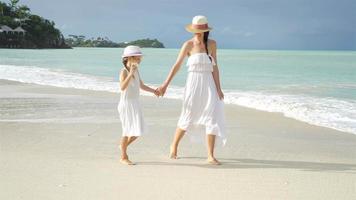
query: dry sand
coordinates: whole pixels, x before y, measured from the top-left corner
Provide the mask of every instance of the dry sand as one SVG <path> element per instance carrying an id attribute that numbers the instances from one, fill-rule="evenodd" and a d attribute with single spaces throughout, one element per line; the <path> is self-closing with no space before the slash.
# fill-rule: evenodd
<path id="1" fill-rule="evenodd" d="M 0 199 L 9 200 L 25 199 L 29 200 L 76 199 L 94 200 L 101 199 L 156 199 L 168 200 L 181 199 L 272 199 L 350 200 L 356 199 L 356 135 L 315 126 L 284 117 L 280 114 L 263 112 L 231 105 L 226 105 L 227 131 L 228 140 L 227 147 L 216 149 L 216 156 L 222 162 L 222 166 L 212 166 L 205 163 L 206 150 L 204 144 L 191 143 L 187 137 L 183 139 L 179 153 L 182 159 L 168 160 L 168 147 L 171 141 L 181 108 L 181 102 L 176 100 L 159 99 L 152 97 L 142 97 L 141 101 L 149 131 L 147 135 L 143 136 L 129 148 L 130 158 L 138 164 L 134 166 L 126 166 L 119 163 L 119 151 L 118 146 L 121 134 L 121 127 L 116 110 L 119 94 L 43 86 L 0 80 Z"/>

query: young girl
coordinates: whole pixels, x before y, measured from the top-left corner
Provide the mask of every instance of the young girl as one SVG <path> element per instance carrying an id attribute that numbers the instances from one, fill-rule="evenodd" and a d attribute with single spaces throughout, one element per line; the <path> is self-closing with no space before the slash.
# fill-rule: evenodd
<path id="1" fill-rule="evenodd" d="M 127 46 L 124 50 L 124 52 L 122 56 L 124 68 L 121 70 L 120 77 L 120 84 L 121 94 L 120 101 L 118 105 L 118 109 L 120 117 L 122 124 L 122 136 L 120 148 L 121 148 L 121 157 L 120 162 L 124 164 L 130 165 L 134 164 L 129 160 L 127 153 L 127 147 L 136 139 L 144 133 L 145 125 L 142 112 L 139 101 L 140 88 L 146 91 L 156 94 L 156 97 L 159 93 L 157 91 L 145 85 L 141 79 L 138 70 L 138 66 L 141 61 L 142 53 L 139 47 L 135 46 Z"/>

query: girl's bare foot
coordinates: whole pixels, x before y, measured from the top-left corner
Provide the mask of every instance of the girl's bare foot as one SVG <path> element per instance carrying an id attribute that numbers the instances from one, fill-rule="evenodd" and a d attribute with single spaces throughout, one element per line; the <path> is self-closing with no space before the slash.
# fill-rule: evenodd
<path id="1" fill-rule="evenodd" d="M 129 158 L 123 158 L 125 159 L 120 159 L 120 161 L 122 164 L 129 165 L 133 165 L 135 164 L 128 159 Z"/>
<path id="2" fill-rule="evenodd" d="M 221 164 L 216 158 L 212 157 L 210 158 L 208 158 L 207 161 L 209 164 L 214 165 L 221 165 Z"/>
<path id="3" fill-rule="evenodd" d="M 169 158 L 172 159 L 178 159 L 176 150 L 177 149 L 173 148 L 173 146 L 170 146 L 170 151 Z"/>

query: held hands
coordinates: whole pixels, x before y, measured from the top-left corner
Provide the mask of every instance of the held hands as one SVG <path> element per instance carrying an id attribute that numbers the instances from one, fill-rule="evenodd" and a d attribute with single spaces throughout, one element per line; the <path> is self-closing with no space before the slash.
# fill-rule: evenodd
<path id="1" fill-rule="evenodd" d="M 157 97 L 162 96 L 163 97 L 167 89 L 168 85 L 163 85 L 165 84 L 162 85 L 155 90 L 155 94 Z"/>
<path id="2" fill-rule="evenodd" d="M 163 97 L 166 91 L 168 86 L 166 85 L 161 85 L 161 86 L 155 89 L 154 93 L 157 97 L 161 96 Z M 224 94 L 220 88 L 217 92 L 218 92 L 218 95 L 220 100 L 224 100 Z"/>
<path id="3" fill-rule="evenodd" d="M 160 96 L 160 92 L 158 90 L 158 88 L 153 91 L 155 92 L 153 92 L 156 97 L 159 97 Z"/>

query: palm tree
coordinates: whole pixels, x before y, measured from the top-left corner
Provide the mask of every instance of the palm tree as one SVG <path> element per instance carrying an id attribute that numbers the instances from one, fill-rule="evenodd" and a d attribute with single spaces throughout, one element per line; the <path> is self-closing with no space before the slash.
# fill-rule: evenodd
<path id="1" fill-rule="evenodd" d="M 20 19 L 24 19 L 28 17 L 29 17 L 30 13 L 30 9 L 26 6 L 24 5 L 22 5 L 18 7 L 16 11 L 17 15 Z"/>
<path id="2" fill-rule="evenodd" d="M 10 0 L 10 4 L 9 4 L 11 11 L 15 12 L 15 11 L 17 8 L 17 2 L 18 4 L 19 0 Z"/>
<path id="3" fill-rule="evenodd" d="M 5 5 L 1 2 L 0 3 L 0 16 L 4 16 L 3 10 Z"/>

